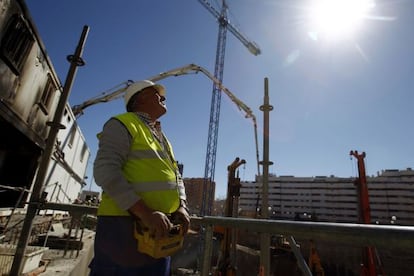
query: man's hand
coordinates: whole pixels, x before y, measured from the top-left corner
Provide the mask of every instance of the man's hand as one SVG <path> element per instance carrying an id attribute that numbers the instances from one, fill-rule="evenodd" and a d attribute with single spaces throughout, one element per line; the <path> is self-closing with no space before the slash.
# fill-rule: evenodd
<path id="1" fill-rule="evenodd" d="M 182 225 L 183 229 L 183 233 L 185 234 L 188 232 L 190 224 L 190 214 L 189 216 L 187 209 L 182 206 L 180 206 L 178 210 L 172 214 L 173 218 L 173 221 L 176 221 Z"/>
<path id="2" fill-rule="evenodd" d="M 167 236 L 170 230 L 173 225 L 165 214 L 159 211 L 155 211 L 148 207 L 140 200 L 127 210 L 135 217 L 140 220 L 144 227 L 149 228 L 150 234 L 157 238 Z"/>

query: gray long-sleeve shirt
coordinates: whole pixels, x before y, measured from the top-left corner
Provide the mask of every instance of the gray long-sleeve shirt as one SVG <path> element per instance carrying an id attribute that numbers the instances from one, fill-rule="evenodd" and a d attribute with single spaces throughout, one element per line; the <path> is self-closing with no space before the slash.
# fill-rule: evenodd
<path id="1" fill-rule="evenodd" d="M 117 204 L 120 208 L 126 210 L 136 203 L 140 198 L 135 192 L 133 188 L 124 177 L 122 171 L 123 164 L 127 161 L 127 157 L 130 152 L 130 149 L 132 138 L 125 126 L 119 121 L 117 119 L 111 118 L 104 126 L 99 139 L 99 147 L 94 164 L 94 176 L 96 184 L 102 187 L 102 188 Z M 180 198 L 185 199 L 185 191 L 184 187 L 179 187 L 180 194 Z M 179 185 L 183 185 L 182 181 Z"/>

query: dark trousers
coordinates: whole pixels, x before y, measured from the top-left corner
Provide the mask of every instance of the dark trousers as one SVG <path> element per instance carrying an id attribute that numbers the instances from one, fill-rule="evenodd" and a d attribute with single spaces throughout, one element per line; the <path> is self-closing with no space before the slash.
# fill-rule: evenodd
<path id="1" fill-rule="evenodd" d="M 138 267 L 129 267 L 121 266 L 116 264 L 106 263 L 103 264 L 98 262 L 94 259 L 90 265 L 91 271 L 89 276 L 145 276 L 171 276 L 170 267 L 170 257 L 166 258 L 159 259 L 156 263 L 149 265 Z"/>
<path id="2" fill-rule="evenodd" d="M 135 276 L 139 275 L 146 276 L 169 276 L 171 273 L 171 257 L 156 259 L 137 251 L 137 241 L 134 237 L 134 222 L 132 218 L 128 216 L 124 217 L 120 217 L 98 216 L 94 248 L 94 258 L 89 266 L 91 270 L 90 276 Z"/>

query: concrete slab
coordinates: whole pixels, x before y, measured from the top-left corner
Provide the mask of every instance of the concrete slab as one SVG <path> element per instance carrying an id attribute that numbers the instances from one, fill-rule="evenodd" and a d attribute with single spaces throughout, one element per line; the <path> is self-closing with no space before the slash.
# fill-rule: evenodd
<path id="1" fill-rule="evenodd" d="M 83 249 L 79 251 L 79 255 L 77 257 L 77 251 L 73 250 L 67 251 L 64 257 L 64 250 L 49 250 L 44 253 L 43 259 L 49 262 L 46 267 L 46 270 L 39 275 L 44 276 L 85 276 L 89 275 L 89 270 L 88 266 L 93 256 L 93 247 L 95 234 L 93 231 L 85 230 L 84 236 L 82 240 L 84 244 Z"/>

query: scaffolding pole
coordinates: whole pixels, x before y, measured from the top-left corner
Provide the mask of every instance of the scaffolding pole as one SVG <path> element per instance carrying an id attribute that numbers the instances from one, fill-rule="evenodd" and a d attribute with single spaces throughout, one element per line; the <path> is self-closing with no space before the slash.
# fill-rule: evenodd
<path id="1" fill-rule="evenodd" d="M 273 162 L 269 161 L 269 112 L 274 108 L 269 103 L 268 78 L 264 78 L 264 104 L 260 106 L 260 110 L 263 111 L 263 119 L 264 117 L 263 126 L 263 160 L 260 162 L 263 167 L 262 190 L 261 218 L 265 219 L 269 218 L 268 194 L 269 186 L 268 188 L 269 166 L 273 164 Z M 263 232 L 260 236 L 261 244 L 260 265 L 259 276 L 268 276 L 270 272 L 270 236 L 268 232 Z"/>

